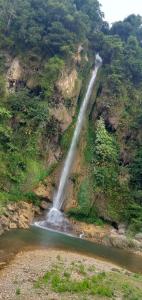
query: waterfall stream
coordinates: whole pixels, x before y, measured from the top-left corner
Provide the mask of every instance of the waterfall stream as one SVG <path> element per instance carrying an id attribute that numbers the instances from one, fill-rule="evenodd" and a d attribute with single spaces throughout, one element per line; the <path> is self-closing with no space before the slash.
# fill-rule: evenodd
<path id="1" fill-rule="evenodd" d="M 53 207 L 52 207 L 47 215 L 47 220 L 44 222 L 40 222 L 36 225 L 42 226 L 41 227 L 46 225 L 46 228 L 50 223 L 59 227 L 65 226 L 65 221 L 63 215 L 61 211 L 64 201 L 65 191 L 73 162 L 77 145 L 82 127 L 83 125 L 85 115 L 90 98 L 93 90 L 94 84 L 95 83 L 98 71 L 102 64 L 102 60 L 98 53 L 96 56 L 95 68 L 92 73 L 92 76 L 89 83 L 86 94 L 82 103 L 78 117 L 77 121 L 76 126 L 72 140 L 64 165 L 61 175 L 58 190 L 53 200 Z"/>

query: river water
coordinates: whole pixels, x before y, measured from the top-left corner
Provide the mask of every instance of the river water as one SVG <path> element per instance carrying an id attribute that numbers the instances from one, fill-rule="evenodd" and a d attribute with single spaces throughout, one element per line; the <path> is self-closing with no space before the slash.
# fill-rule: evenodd
<path id="1" fill-rule="evenodd" d="M 130 253 L 127 251 L 93 243 L 73 236 L 66 235 L 66 234 L 44 229 L 38 228 L 33 226 L 29 230 L 23 231 L 25 230 L 16 230 L 9 232 L 5 233 L 4 235 L 0 237 L 0 265 L 2 268 L 4 264 L 9 262 L 15 255 L 17 253 L 23 251 L 37 249 L 41 249 L 43 248 L 48 250 L 49 248 L 68 251 L 82 254 L 110 262 L 127 269 L 133 272 L 142 274 L 142 256 Z"/>

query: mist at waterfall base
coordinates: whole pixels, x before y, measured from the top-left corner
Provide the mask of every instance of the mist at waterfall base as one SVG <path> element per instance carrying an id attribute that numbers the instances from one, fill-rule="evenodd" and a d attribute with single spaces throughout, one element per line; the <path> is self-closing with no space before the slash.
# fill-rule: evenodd
<path id="1" fill-rule="evenodd" d="M 61 175 L 58 190 L 53 199 L 53 205 L 49 212 L 48 211 L 47 217 L 45 221 L 37 222 L 36 221 L 35 225 L 42 228 L 51 228 L 57 230 L 59 230 L 65 232 L 69 232 L 72 230 L 71 226 L 69 222 L 65 216 L 61 211 L 64 202 L 65 192 L 73 163 L 74 158 L 76 150 L 84 120 L 85 115 L 90 98 L 93 90 L 94 84 L 96 80 L 98 71 L 102 64 L 102 60 L 98 53 L 96 56 L 95 67 L 95 69 L 93 70 L 91 78 L 88 86 L 87 91 L 81 106 L 76 125 L 70 148 L 67 155 Z"/>

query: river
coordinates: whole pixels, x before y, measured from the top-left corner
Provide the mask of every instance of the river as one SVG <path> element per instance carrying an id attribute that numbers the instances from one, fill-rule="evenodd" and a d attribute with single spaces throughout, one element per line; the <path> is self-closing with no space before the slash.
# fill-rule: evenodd
<path id="1" fill-rule="evenodd" d="M 67 235 L 63 233 L 43 229 L 32 226 L 29 230 L 16 230 L 5 233 L 4 235 L 0 237 L 0 266 L 2 267 L 4 264 L 9 262 L 18 252 L 36 249 L 52 249 L 62 250 L 83 254 L 92 257 L 107 261 L 136 273 L 142 273 L 142 256 L 127 252 L 128 251 L 93 243 L 89 241 L 85 240 L 72 236 Z"/>

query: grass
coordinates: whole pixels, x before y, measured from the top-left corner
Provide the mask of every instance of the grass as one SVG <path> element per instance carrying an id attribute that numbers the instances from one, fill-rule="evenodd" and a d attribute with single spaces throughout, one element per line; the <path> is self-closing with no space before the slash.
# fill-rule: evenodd
<path id="1" fill-rule="evenodd" d="M 50 166 L 46 169 L 40 168 L 38 163 L 34 162 L 35 163 L 31 163 L 31 171 L 34 170 L 33 174 L 31 175 L 31 179 L 28 178 L 23 184 L 21 182 L 21 185 L 16 185 L 11 188 L 9 192 L 0 191 L 0 215 L 3 214 L 4 210 L 4 207 L 10 202 L 17 202 L 21 200 L 24 201 L 31 201 L 34 205 L 39 206 L 40 202 L 40 200 L 32 190 L 32 188 L 38 184 L 40 182 L 44 182 L 44 179 L 50 176 L 54 171 L 57 165 L 57 163 L 55 163 Z"/>
<path id="2" fill-rule="evenodd" d="M 119 294 L 122 300 L 142 300 L 142 275 L 132 274 L 126 275 L 121 272 L 96 272 L 95 267 L 93 266 L 86 266 L 79 261 L 77 262 L 73 262 L 66 267 L 58 261 L 57 265 L 52 266 L 51 270 L 47 272 L 35 282 L 34 287 L 36 289 L 47 289 L 58 294 L 63 294 L 67 295 L 70 294 L 74 295 L 78 295 L 78 299 L 82 299 L 82 294 L 84 299 L 88 299 L 88 296 L 94 296 L 99 297 L 97 299 L 115 299 Z"/>
<path id="3" fill-rule="evenodd" d="M 20 288 L 17 288 L 16 291 L 16 295 L 20 295 L 21 293 L 21 292 Z"/>
<path id="4" fill-rule="evenodd" d="M 44 288 L 44 286 L 47 286 L 51 288 L 51 290 L 57 293 L 68 293 L 75 294 L 94 295 L 98 295 L 108 297 L 112 297 L 113 295 L 113 289 L 110 288 L 105 282 L 105 273 L 102 273 L 91 276 L 88 276 L 86 269 L 85 271 L 85 266 L 79 262 L 78 264 L 72 264 L 70 268 L 64 271 L 62 271 L 62 267 L 59 266 L 59 265 L 51 269 L 50 271 L 46 272 L 44 276 L 36 281 L 34 285 L 34 288 L 38 289 L 40 288 Z M 73 274 L 79 274 L 76 279 L 73 275 Z"/>
<path id="5" fill-rule="evenodd" d="M 100 276 L 96 275 L 91 277 L 87 277 L 87 276 L 80 280 L 73 279 L 71 278 L 71 274 L 69 272 L 65 272 L 62 274 L 58 271 L 57 270 L 55 274 L 55 269 L 53 269 L 45 274 L 40 280 L 36 282 L 35 287 L 38 288 L 42 287 L 44 285 L 49 285 L 54 292 L 59 293 L 66 293 L 66 292 L 79 294 L 81 293 L 93 295 L 100 295 L 104 296 L 109 297 L 113 295 L 113 290 L 109 288 L 106 284 L 101 282 L 100 280 Z M 81 272 L 81 274 L 85 275 L 85 272 Z"/>

